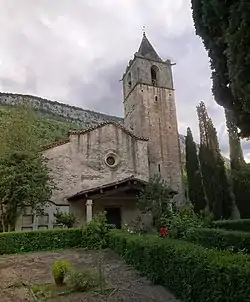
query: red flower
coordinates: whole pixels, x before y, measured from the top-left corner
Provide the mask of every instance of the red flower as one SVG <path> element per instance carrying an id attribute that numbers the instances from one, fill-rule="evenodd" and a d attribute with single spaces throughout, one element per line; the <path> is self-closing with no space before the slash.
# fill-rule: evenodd
<path id="1" fill-rule="evenodd" d="M 168 235 L 168 229 L 166 227 L 162 227 L 161 229 L 160 227 L 160 236 L 164 238 Z"/>

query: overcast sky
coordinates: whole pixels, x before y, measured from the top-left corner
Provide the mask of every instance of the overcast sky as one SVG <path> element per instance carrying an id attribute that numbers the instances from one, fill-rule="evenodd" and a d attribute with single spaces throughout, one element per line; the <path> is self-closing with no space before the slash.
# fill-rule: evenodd
<path id="1" fill-rule="evenodd" d="M 223 111 L 214 101 L 211 92 L 209 61 L 200 39 L 195 35 L 189 0 L 40 0 L 0 0 L 0 91 L 31 94 L 81 107 L 114 115 L 123 116 L 122 91 L 122 86 L 119 81 L 129 61 L 137 50 L 142 37 L 142 26 L 145 25 L 148 38 L 163 59 L 169 58 L 178 64 L 173 69 L 176 94 L 176 100 L 179 129 L 180 133 L 185 134 L 188 126 L 192 128 L 195 139 L 199 140 L 196 106 L 203 99 L 218 131 L 222 153 L 228 154 L 228 142 Z M 250 143 L 244 143 L 244 152 L 246 157 L 250 158 Z"/>

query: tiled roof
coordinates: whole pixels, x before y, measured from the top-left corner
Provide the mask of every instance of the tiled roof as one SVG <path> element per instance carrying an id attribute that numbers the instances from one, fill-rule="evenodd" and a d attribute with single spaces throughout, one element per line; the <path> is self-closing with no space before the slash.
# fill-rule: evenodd
<path id="1" fill-rule="evenodd" d="M 140 185 L 145 185 L 147 182 L 143 180 L 137 178 L 132 175 L 128 177 L 117 181 L 94 187 L 89 188 L 81 191 L 77 193 L 72 196 L 68 197 L 68 200 L 74 200 L 86 194 L 94 194 L 99 191 L 102 190 L 100 191 L 107 189 L 111 189 L 116 186 L 123 185 L 128 183 L 131 181 L 138 183 Z"/>
<path id="2" fill-rule="evenodd" d="M 126 133 L 137 140 L 149 141 L 147 140 L 149 139 L 141 136 L 136 136 L 133 132 L 126 128 L 121 124 L 113 121 L 112 120 L 110 121 L 105 121 L 98 124 L 85 129 L 79 130 L 75 130 L 69 131 L 68 135 L 78 135 L 85 134 L 92 131 L 102 127 L 106 125 L 112 124 Z M 42 151 L 44 151 L 55 147 L 60 146 L 69 142 L 70 142 L 69 136 L 68 138 L 46 145 L 42 147 Z"/>
<path id="3" fill-rule="evenodd" d="M 69 138 L 66 138 L 66 139 L 54 142 L 50 144 L 43 146 L 42 147 L 42 151 L 43 151 L 59 146 L 63 145 L 69 142 L 70 142 Z"/>
<path id="4" fill-rule="evenodd" d="M 106 125 L 112 124 L 113 125 L 120 129 L 132 137 L 138 140 L 141 140 L 148 141 L 148 138 L 143 137 L 141 136 L 137 136 L 131 131 L 123 126 L 122 124 L 114 122 L 115 121 L 105 121 L 93 126 L 86 129 L 80 130 L 74 130 L 69 132 L 69 135 L 77 135 L 84 134 L 102 127 Z"/>

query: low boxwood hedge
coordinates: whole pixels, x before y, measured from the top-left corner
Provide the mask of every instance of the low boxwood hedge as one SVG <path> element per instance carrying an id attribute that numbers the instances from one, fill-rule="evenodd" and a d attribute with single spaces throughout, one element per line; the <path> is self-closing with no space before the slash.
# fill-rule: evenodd
<path id="1" fill-rule="evenodd" d="M 28 252 L 59 249 L 62 248 L 66 248 L 79 247 L 83 245 L 82 230 L 80 229 L 62 229 L 58 230 L 44 230 L 36 231 L 20 232 L 16 232 L 0 233 L 0 254 L 11 254 Z"/>
<path id="2" fill-rule="evenodd" d="M 249 301 L 250 293 L 250 287 L 249 283 L 250 273 L 250 259 L 248 255 L 236 254 L 208 249 L 185 241 L 170 239 L 165 239 L 154 236 L 133 235 L 116 230 L 109 233 L 109 241 L 110 247 L 123 256 L 127 263 L 132 265 L 144 275 L 148 277 L 155 282 L 164 285 L 183 301 L 204 302 L 213 301 L 242 302 Z"/>
<path id="3" fill-rule="evenodd" d="M 215 248 L 223 250 L 230 250 L 236 252 L 243 251 L 250 254 L 250 233 L 245 232 L 233 231 L 228 231 L 220 229 L 215 229 L 195 228 L 191 228 L 186 232 L 185 236 L 185 240 L 201 245 L 208 248 Z"/>
<path id="4" fill-rule="evenodd" d="M 238 220 L 226 220 L 216 221 L 214 222 L 214 226 L 217 228 L 228 230 L 239 231 L 250 232 L 250 219 L 242 219 Z"/>

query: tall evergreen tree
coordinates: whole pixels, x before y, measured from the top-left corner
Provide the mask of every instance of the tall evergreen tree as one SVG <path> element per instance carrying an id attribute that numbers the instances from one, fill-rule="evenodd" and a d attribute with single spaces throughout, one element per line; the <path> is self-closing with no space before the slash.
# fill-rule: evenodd
<path id="1" fill-rule="evenodd" d="M 197 35 L 200 36 L 207 51 L 210 59 L 212 74 L 212 90 L 217 103 L 227 109 L 232 111 L 236 119 L 237 126 L 240 128 L 242 137 L 250 137 L 250 112 L 249 81 L 249 69 L 250 63 L 249 50 L 248 46 L 250 42 L 249 25 L 250 9 L 248 1 L 242 0 L 237 1 L 207 0 L 191 0 L 193 13 L 193 18 Z"/>
<path id="2" fill-rule="evenodd" d="M 199 213 L 206 208 L 207 203 L 204 189 L 203 184 L 203 183 L 197 152 L 196 143 L 194 142 L 192 133 L 190 128 L 187 128 L 187 133 L 185 142 L 186 156 L 186 167 L 188 187 L 188 196 L 194 207 L 194 212 Z"/>
<path id="3" fill-rule="evenodd" d="M 230 218 L 234 209 L 234 201 L 232 191 L 229 184 L 227 176 L 226 171 L 224 160 L 220 152 L 216 129 L 214 128 L 212 120 L 209 117 L 204 103 L 202 101 L 197 108 L 198 118 L 199 118 L 200 136 L 200 145 L 199 156 L 205 191 L 208 199 L 209 207 L 210 211 L 214 214 L 214 219 Z"/>

